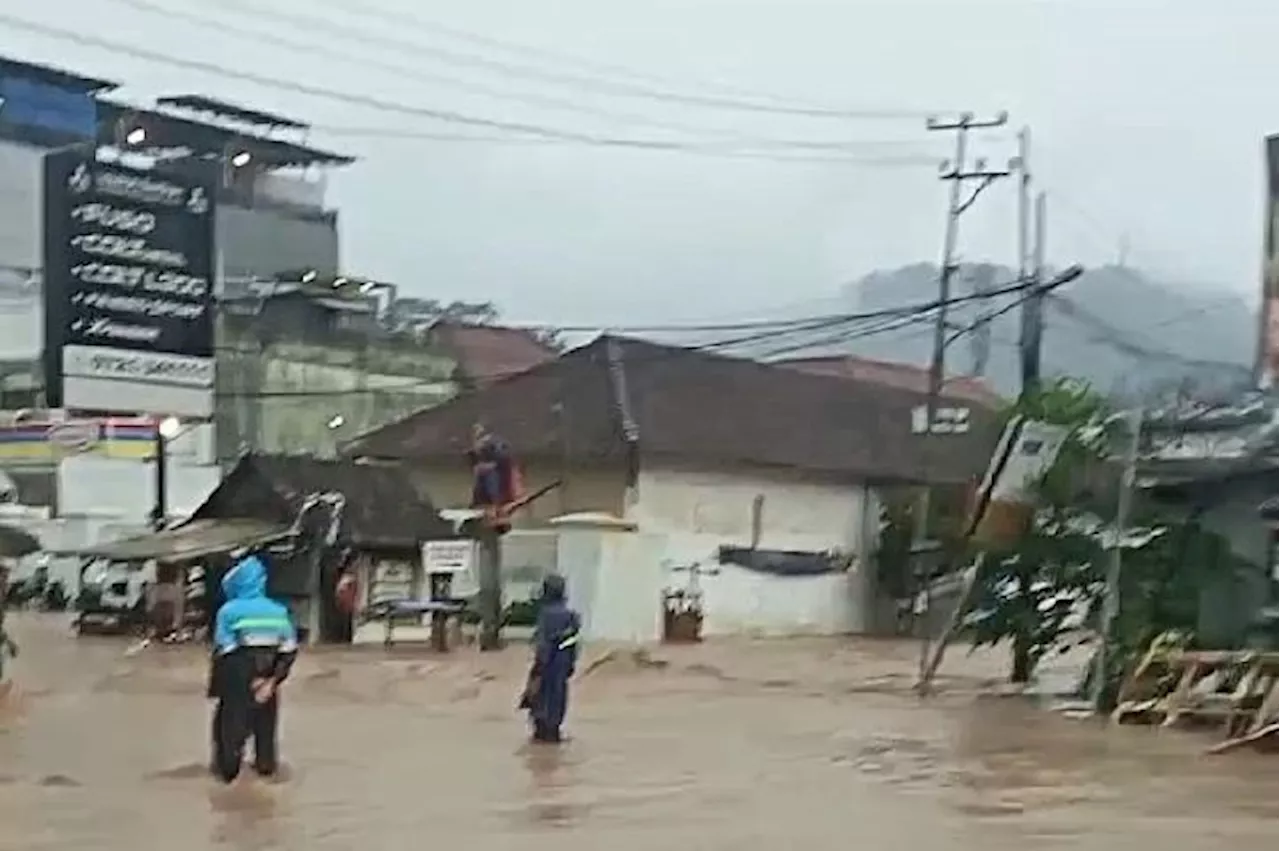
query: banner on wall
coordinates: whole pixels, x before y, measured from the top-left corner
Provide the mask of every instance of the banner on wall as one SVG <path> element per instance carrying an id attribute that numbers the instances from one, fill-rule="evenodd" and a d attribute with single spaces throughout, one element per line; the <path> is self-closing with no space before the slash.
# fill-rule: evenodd
<path id="1" fill-rule="evenodd" d="M 118 459 L 147 460 L 154 456 L 156 427 L 153 419 L 148 417 L 108 417 L 0 424 L 0 467 L 51 466 L 69 456 L 88 454 Z"/>

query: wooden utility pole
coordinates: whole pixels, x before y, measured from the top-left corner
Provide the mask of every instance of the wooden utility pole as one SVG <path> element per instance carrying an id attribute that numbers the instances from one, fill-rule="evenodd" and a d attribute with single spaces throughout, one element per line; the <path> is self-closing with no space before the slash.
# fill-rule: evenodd
<path id="1" fill-rule="evenodd" d="M 481 621 L 479 648 L 483 651 L 500 650 L 503 645 L 501 633 L 504 607 L 502 593 L 502 531 L 499 527 L 517 511 L 562 485 L 558 479 L 503 506 L 498 506 L 466 522 L 461 529 L 462 533 L 471 536 L 477 543 L 478 611 Z"/>
<path id="2" fill-rule="evenodd" d="M 479 586 L 478 605 L 481 624 L 479 647 L 482 651 L 498 650 L 502 647 L 501 630 L 502 613 L 501 548 L 500 535 L 489 523 L 480 522 L 474 532 L 478 547 L 478 582 Z"/>
<path id="3" fill-rule="evenodd" d="M 930 132 L 955 132 L 955 151 L 953 159 L 945 165 L 940 177 L 950 184 L 944 231 L 944 240 L 938 286 L 938 305 L 935 319 L 932 357 L 930 362 L 925 417 L 925 478 L 933 468 L 934 429 L 938 406 L 945 379 L 945 360 L 948 326 L 948 304 L 951 298 L 951 286 L 956 267 L 956 251 L 960 218 L 974 203 L 981 192 L 997 180 L 1010 174 L 1009 169 L 988 169 L 984 160 L 976 160 L 971 170 L 967 163 L 969 132 L 974 129 L 993 128 L 1007 124 L 1007 114 L 1003 113 L 991 118 L 979 119 L 969 112 L 952 119 L 929 119 L 926 126 Z M 914 550 L 919 549 L 928 537 L 928 519 L 930 511 L 930 494 L 927 485 L 922 490 L 915 509 Z M 925 664 L 929 645 L 928 636 L 924 635 L 921 650 L 921 668 Z M 928 588 L 931 577 L 923 577 L 924 609 L 928 610 Z M 965 198 L 965 186 L 976 181 L 978 186 Z"/>

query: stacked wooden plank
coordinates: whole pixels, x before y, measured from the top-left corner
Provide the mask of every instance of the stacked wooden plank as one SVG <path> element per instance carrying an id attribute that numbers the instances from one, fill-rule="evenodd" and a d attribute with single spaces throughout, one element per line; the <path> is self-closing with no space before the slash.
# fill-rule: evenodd
<path id="1" fill-rule="evenodd" d="M 1197 651 L 1153 646 L 1122 687 L 1113 719 L 1119 723 L 1138 723 L 1180 726 L 1217 727 L 1225 740 L 1213 750 L 1229 750 L 1244 744 L 1274 741 L 1277 717 L 1277 681 L 1280 677 L 1280 660 L 1275 652 L 1239 651 Z"/>

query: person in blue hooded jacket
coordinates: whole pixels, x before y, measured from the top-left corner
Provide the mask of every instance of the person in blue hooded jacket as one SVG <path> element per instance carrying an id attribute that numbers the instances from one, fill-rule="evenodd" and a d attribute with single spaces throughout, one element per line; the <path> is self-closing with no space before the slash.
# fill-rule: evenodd
<path id="1" fill-rule="evenodd" d="M 208 696 L 217 700 L 213 721 L 213 771 L 224 783 L 231 783 L 239 774 L 247 738 L 254 737 L 254 768 L 261 776 L 272 777 L 278 770 L 278 742 L 279 688 L 288 676 L 297 652 L 297 633 L 288 608 L 266 595 L 267 567 L 259 556 L 250 554 L 240 559 L 224 576 L 221 583 L 225 601 L 215 614 L 213 655 L 210 672 Z"/>
<path id="2" fill-rule="evenodd" d="M 561 728 L 567 713 L 569 694 L 569 683 L 577 665 L 580 624 L 580 616 L 568 604 L 564 577 L 553 574 L 544 579 L 541 590 L 539 610 L 534 638 L 534 657 L 519 706 L 528 712 L 532 728 L 532 737 L 535 742 L 556 743 L 562 740 Z"/>

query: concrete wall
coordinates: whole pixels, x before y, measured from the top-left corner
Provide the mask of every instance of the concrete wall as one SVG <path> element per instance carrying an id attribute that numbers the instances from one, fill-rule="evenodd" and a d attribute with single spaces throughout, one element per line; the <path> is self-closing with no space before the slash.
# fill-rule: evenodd
<path id="1" fill-rule="evenodd" d="M 229 278 L 259 277 L 271 278 L 280 273 L 314 268 L 323 275 L 339 272 L 339 242 L 336 213 L 319 209 L 312 211 L 298 211 L 275 209 L 268 206 L 250 208 L 224 203 L 218 208 L 216 230 L 222 262 L 222 274 Z"/>
<path id="2" fill-rule="evenodd" d="M 708 471 L 645 467 L 639 475 L 638 500 L 626 515 L 646 529 L 670 535 L 672 559 L 704 559 L 722 545 L 751 545 L 754 508 L 757 498 L 762 498 L 759 548 L 798 551 L 857 550 L 862 540 L 861 526 L 867 490 L 861 485 L 817 483 L 803 475 L 744 466 L 733 471 Z"/>
<path id="3" fill-rule="evenodd" d="M 227 339 L 219 354 L 219 457 L 225 463 L 237 457 L 242 446 L 270 452 L 334 454 L 338 444 L 360 433 L 401 418 L 417 410 L 437 404 L 452 396 L 456 388 L 448 378 L 453 364 L 425 347 L 413 352 L 397 349 L 394 355 L 375 344 L 357 347 L 348 342 L 325 345 L 282 341 L 261 348 L 252 342 Z M 330 427 L 337 417 L 341 425 Z"/>
<path id="4" fill-rule="evenodd" d="M 524 463 L 525 487 L 531 491 L 558 477 L 568 483 L 517 514 L 513 531 L 504 544 L 506 598 L 526 599 L 541 574 L 552 567 L 569 576 L 573 594 L 602 614 L 592 628 L 596 635 L 637 641 L 659 615 L 662 589 L 687 585 L 691 574 L 680 567 L 699 562 L 702 567 L 696 580 L 705 598 L 704 634 L 833 634 L 868 630 L 874 573 L 871 562 L 878 519 L 878 498 L 862 485 L 809 482 L 801 475 L 744 467 L 734 472 L 642 468 L 633 505 L 625 506 L 623 470 L 579 467 L 567 470 L 536 460 Z M 853 567 L 845 572 L 812 577 L 780 577 L 729 565 L 713 565 L 719 546 L 751 544 L 753 509 L 757 496 L 763 496 L 760 547 L 804 551 L 838 550 L 856 555 Z M 470 498 L 471 472 L 460 456 L 456 464 L 408 465 L 418 487 L 440 507 L 466 506 Z M 593 542 L 585 531 L 549 531 L 548 520 L 576 512 L 600 512 L 626 518 L 637 525 L 639 532 L 600 531 L 604 538 Z M 616 577 L 608 566 L 599 574 L 589 566 L 594 562 L 600 565 L 622 564 Z"/>
<path id="5" fill-rule="evenodd" d="M 42 292 L 38 278 L 33 279 L 31 270 L 37 270 L 42 264 L 42 240 L 43 194 L 42 149 L 10 141 L 0 141 L 0 250 L 0 361 L 3 374 L 0 390 L 30 384 L 32 378 L 44 379 L 36 364 L 43 346 L 43 319 Z M 6 404 L 0 398 L 0 408 Z"/>
<path id="6" fill-rule="evenodd" d="M 666 543 L 664 536 L 609 528 L 593 528 L 589 526 L 558 529 L 558 572 L 565 577 L 570 599 L 581 615 L 584 635 L 588 640 L 631 643 L 651 643 L 660 640 L 662 631 L 663 590 L 666 578 L 661 559 Z"/>
<path id="7" fill-rule="evenodd" d="M 864 485 L 817 483 L 801 475 L 744 466 L 736 471 L 701 471 L 646 468 L 640 473 L 637 502 L 625 515 L 643 530 L 665 536 L 664 561 L 669 569 L 701 564 L 696 580 L 704 600 L 704 633 L 708 635 L 746 633 L 775 634 L 829 634 L 868 631 L 874 578 L 871 562 L 878 509 L 876 498 Z M 712 565 L 720 545 L 746 546 L 752 542 L 754 506 L 761 497 L 759 548 L 813 552 L 837 550 L 858 556 L 849 572 L 807 577 L 780 577 L 732 565 Z M 669 574 L 669 585 L 689 584 L 688 570 Z"/>
<path id="8" fill-rule="evenodd" d="M 4 208 L 0 219 L 0 266 L 12 267 L 37 268 L 42 265 L 43 170 L 42 161 L 44 149 L 6 140 L 0 142 L 0 204 Z M 8 340 L 1 344 L 8 348 Z"/>

